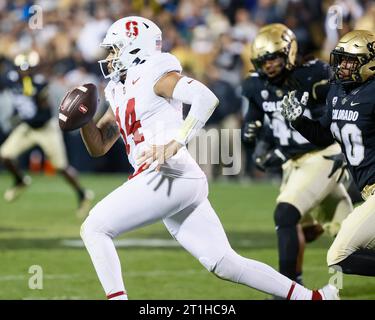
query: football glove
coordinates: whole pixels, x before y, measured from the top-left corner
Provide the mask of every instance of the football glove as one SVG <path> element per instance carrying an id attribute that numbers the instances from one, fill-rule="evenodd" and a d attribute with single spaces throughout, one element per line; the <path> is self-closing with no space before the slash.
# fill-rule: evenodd
<path id="1" fill-rule="evenodd" d="M 243 129 L 242 138 L 243 142 L 249 144 L 255 143 L 256 138 L 262 126 L 262 125 L 261 121 L 257 120 L 258 121 L 246 122 Z"/>
<path id="2" fill-rule="evenodd" d="M 268 169 L 275 169 L 280 168 L 283 163 L 287 160 L 286 156 L 278 149 L 277 148 L 270 151 L 266 154 L 263 156 L 256 156 L 254 157 L 254 161 L 258 169 L 262 171 L 266 171 Z"/>
<path id="3" fill-rule="evenodd" d="M 283 117 L 289 121 L 294 121 L 302 115 L 307 104 L 309 98 L 309 94 L 308 92 L 304 92 L 302 97 L 300 101 L 295 97 L 296 91 L 296 90 L 288 92 L 288 95 L 285 95 L 282 101 L 282 109 L 281 114 L 282 112 Z"/>
<path id="4" fill-rule="evenodd" d="M 333 165 L 331 171 L 328 176 L 329 179 L 333 176 L 340 170 L 340 172 L 336 179 L 337 182 L 339 182 L 344 178 L 348 179 L 347 167 L 347 163 L 345 157 L 343 153 L 338 153 L 340 154 L 336 154 L 329 156 L 323 156 L 325 159 L 333 161 Z"/>

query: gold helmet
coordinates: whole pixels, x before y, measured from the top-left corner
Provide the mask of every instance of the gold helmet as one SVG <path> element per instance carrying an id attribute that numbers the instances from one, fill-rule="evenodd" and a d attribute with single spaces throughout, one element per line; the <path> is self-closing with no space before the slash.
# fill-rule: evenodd
<path id="1" fill-rule="evenodd" d="M 336 80 L 338 80 L 342 83 L 351 83 L 355 82 L 360 83 L 364 82 L 370 78 L 375 76 L 375 36 L 372 32 L 364 30 L 354 30 L 344 35 L 339 41 L 335 49 L 331 52 L 330 61 Z M 343 61 L 353 61 L 350 65 L 348 79 L 340 79 L 340 70 L 341 68 L 345 69 L 345 66 L 342 65 Z"/>
<path id="2" fill-rule="evenodd" d="M 261 72 L 261 67 L 265 60 L 274 58 L 278 56 L 283 56 L 285 59 L 285 66 L 289 71 L 295 66 L 297 51 L 297 43 L 295 34 L 288 28 L 284 25 L 279 23 L 275 23 L 264 26 L 260 29 L 252 44 L 252 57 L 251 61 L 258 72 Z"/>

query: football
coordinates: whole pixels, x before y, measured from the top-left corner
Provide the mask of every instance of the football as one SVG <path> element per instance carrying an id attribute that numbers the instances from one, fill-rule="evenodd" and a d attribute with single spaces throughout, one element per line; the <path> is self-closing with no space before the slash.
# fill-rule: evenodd
<path id="1" fill-rule="evenodd" d="M 83 126 L 91 120 L 95 114 L 97 108 L 98 102 L 98 94 L 96 86 L 92 83 L 88 83 L 77 87 L 71 90 L 66 94 L 61 103 L 59 109 L 59 124 L 60 128 L 64 131 L 71 131 L 79 128 Z"/>

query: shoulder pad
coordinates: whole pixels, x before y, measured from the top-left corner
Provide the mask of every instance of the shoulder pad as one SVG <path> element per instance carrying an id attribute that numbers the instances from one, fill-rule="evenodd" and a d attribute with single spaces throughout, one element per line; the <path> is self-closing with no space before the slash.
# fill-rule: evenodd
<path id="1" fill-rule="evenodd" d="M 182 67 L 178 59 L 173 55 L 169 53 L 161 53 L 152 58 L 150 67 L 151 67 L 150 73 L 151 73 L 154 84 L 156 82 L 165 74 L 173 71 L 180 72 L 182 71 Z"/>
<path id="2" fill-rule="evenodd" d="M 105 97 L 108 102 L 112 108 L 113 106 L 114 108 L 114 96 L 115 82 L 111 80 L 107 85 L 104 90 Z"/>

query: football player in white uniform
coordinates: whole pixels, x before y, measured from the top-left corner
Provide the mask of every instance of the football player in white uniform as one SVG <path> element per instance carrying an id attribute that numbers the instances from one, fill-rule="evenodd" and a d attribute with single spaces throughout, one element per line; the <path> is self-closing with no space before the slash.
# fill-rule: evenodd
<path id="1" fill-rule="evenodd" d="M 242 257 L 231 248 L 220 221 L 207 198 L 208 188 L 206 177 L 188 152 L 185 145 L 203 126 L 218 104 L 218 99 L 208 88 L 198 81 L 181 75 L 182 68 L 178 60 L 170 53 L 161 53 L 161 31 L 152 21 L 139 17 L 131 16 L 116 21 L 109 29 L 101 45 L 110 51 L 108 57 L 100 62 L 104 76 L 111 79 L 104 92 L 111 107 L 97 123 L 91 121 L 81 128 L 81 134 L 91 156 L 104 155 L 121 135 L 124 141 L 126 152 L 135 171 L 128 181 L 108 195 L 93 208 L 81 228 L 81 235 L 108 299 L 126 300 L 128 296 L 123 282 L 120 262 L 112 239 L 122 233 L 162 220 L 172 236 L 208 270 L 223 279 L 246 285 L 270 294 L 290 299 L 337 299 L 337 289 L 329 284 L 320 290 L 310 290 L 292 281 L 265 264 Z M 184 121 L 182 117 L 182 103 L 191 104 L 191 110 Z"/>

